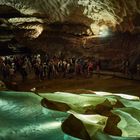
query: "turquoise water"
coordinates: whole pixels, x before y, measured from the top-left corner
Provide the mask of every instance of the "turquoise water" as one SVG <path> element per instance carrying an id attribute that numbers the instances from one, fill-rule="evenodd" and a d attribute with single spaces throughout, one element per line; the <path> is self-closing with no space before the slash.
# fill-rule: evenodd
<path id="1" fill-rule="evenodd" d="M 0 140 L 79 140 L 63 133 L 61 129 L 61 124 L 68 116 L 68 114 L 66 113 L 55 111 L 50 110 L 41 106 L 40 102 L 42 98 L 32 93 L 24 92 L 12 92 L 1 91 L 0 94 Z"/>

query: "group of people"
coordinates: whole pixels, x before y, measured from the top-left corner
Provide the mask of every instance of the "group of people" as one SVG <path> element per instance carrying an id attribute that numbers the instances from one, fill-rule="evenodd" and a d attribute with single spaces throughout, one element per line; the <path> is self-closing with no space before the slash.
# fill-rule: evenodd
<path id="1" fill-rule="evenodd" d="M 139 77 L 140 75 L 140 63 L 135 63 L 135 65 L 133 64 L 134 65 L 130 64 L 130 63 L 129 59 L 125 59 L 127 60 L 123 60 L 122 62 L 122 66 L 121 69 L 122 67 L 121 71 L 124 75 L 125 73 L 125 76 L 130 77 L 132 80 L 134 75 L 135 76 Z"/>
<path id="2" fill-rule="evenodd" d="M 43 80 L 47 79 L 49 80 L 55 78 L 70 78 L 74 76 L 82 76 L 91 77 L 92 75 L 93 70 L 97 70 L 99 73 L 100 69 L 100 61 L 95 59 L 91 57 L 81 57 L 75 58 L 77 57 L 65 58 L 56 57 L 56 56 L 51 57 L 48 55 L 40 56 L 42 55 L 36 54 L 38 55 L 34 55 L 28 56 L 30 55 L 16 56 L 9 56 L 1 57 L 0 62 L 0 71 L 1 79 L 5 81 L 13 81 L 19 74 L 22 78 L 22 81 L 26 81 L 32 74 L 38 80 Z"/>

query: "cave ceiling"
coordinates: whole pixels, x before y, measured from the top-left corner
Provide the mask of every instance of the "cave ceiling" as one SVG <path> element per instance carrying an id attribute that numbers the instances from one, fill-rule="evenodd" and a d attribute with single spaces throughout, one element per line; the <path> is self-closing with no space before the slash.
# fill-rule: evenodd
<path id="1" fill-rule="evenodd" d="M 140 19 L 140 0 L 0 0 L 0 26 L 4 27 L 9 26 L 13 29 L 26 30 L 28 35 L 30 33 L 31 37 L 36 38 L 41 34 L 43 30 L 54 31 L 60 30 L 58 31 L 74 34 L 80 35 L 84 34 L 89 35 L 94 35 L 98 34 L 101 28 L 107 28 L 113 31 L 129 31 L 133 32 L 135 31 L 139 31 Z"/>

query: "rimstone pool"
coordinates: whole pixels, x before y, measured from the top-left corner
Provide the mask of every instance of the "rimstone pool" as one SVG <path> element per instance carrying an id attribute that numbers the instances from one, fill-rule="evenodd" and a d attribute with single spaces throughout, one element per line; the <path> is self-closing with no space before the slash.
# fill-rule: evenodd
<path id="1" fill-rule="evenodd" d="M 140 126 L 139 122 L 140 120 L 140 111 L 138 110 L 140 105 L 139 101 L 139 97 L 133 96 L 128 96 L 120 93 L 119 97 L 116 93 L 115 98 L 111 93 L 107 93 L 103 92 L 100 95 L 100 92 L 95 92 L 96 95 L 86 94 L 82 94 L 78 95 L 70 93 L 62 93 L 62 92 L 39 94 L 37 95 L 33 93 L 29 92 L 0 91 L 0 96 L 0 140 L 49 140 L 76 140 L 80 139 L 69 135 L 63 132 L 61 126 L 64 121 L 72 114 L 76 118 L 80 120 L 84 125 L 89 136 L 89 138 L 84 139 L 99 140 L 138 140 L 139 135 L 139 131 L 138 127 Z M 121 119 L 117 126 L 122 132 L 122 136 L 113 136 L 106 134 L 102 131 L 106 123 L 107 117 L 97 114 L 84 114 L 85 107 L 89 107 L 89 104 L 96 105 L 100 102 L 101 103 L 104 99 L 102 98 L 107 97 L 111 104 L 115 103 L 116 96 L 119 100 L 123 102 L 125 108 L 119 109 L 119 108 L 114 111 Z M 60 111 L 55 111 L 44 107 L 41 105 L 41 101 L 43 98 L 47 100 L 47 99 L 54 104 L 52 106 L 56 103 L 60 102 L 66 104 L 71 108 L 67 111 L 61 110 L 61 107 L 56 105 L 57 110 L 60 108 Z M 79 103 L 83 101 L 83 104 Z M 99 130 L 96 133 L 96 129 Z M 76 133 L 80 133 L 80 131 Z M 134 106 L 134 108 L 131 107 Z"/>
<path id="2" fill-rule="evenodd" d="M 0 140 L 43 140 L 47 139 L 52 140 L 61 140 L 65 139 L 72 140 L 77 140 L 77 139 L 67 135 L 62 132 L 61 127 L 61 122 L 69 115 L 66 113 L 56 111 L 52 111 L 46 108 L 42 107 L 40 103 L 41 99 L 40 97 L 33 94 L 32 93 L 16 92 L 10 91 L 12 92 L 7 92 L 3 91 L 5 92 L 0 92 Z"/>

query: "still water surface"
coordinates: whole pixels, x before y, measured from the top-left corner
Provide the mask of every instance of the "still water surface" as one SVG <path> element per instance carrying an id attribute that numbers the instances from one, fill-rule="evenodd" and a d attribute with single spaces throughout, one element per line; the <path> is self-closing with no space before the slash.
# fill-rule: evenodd
<path id="1" fill-rule="evenodd" d="M 22 92 L 13 92 L 1 91 L 0 94 L 0 140 L 79 140 L 63 133 L 61 129 L 61 124 L 68 116 L 68 114 L 66 113 L 55 111 L 50 110 L 41 106 L 40 102 L 42 98 L 32 93 Z"/>

